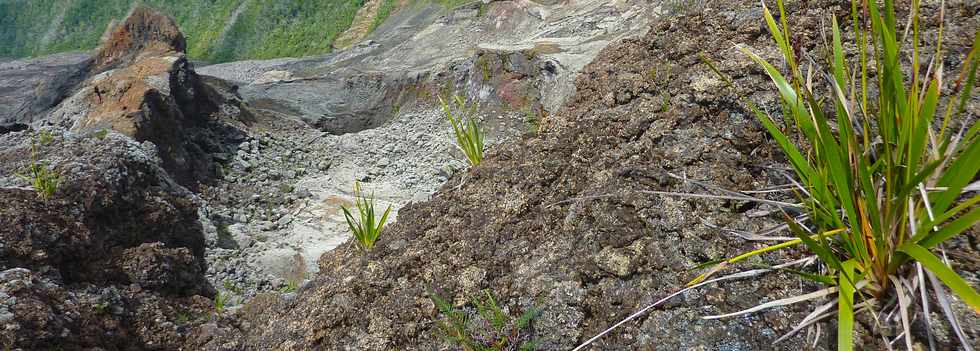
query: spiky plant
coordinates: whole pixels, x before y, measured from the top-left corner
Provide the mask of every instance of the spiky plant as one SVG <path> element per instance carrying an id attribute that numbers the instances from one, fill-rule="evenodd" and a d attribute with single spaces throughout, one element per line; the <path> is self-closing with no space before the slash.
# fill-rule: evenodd
<path id="1" fill-rule="evenodd" d="M 537 308 L 531 308 L 515 318 L 506 313 L 497 303 L 490 290 L 483 290 L 483 298 L 474 298 L 471 303 L 476 311 L 475 315 L 464 310 L 458 309 L 434 292 L 430 292 L 430 297 L 444 318 L 436 322 L 440 332 L 447 341 L 465 351 L 534 351 L 537 347 L 537 342 L 529 336 L 531 323 L 542 311 Z"/>
<path id="2" fill-rule="evenodd" d="M 341 205 L 341 208 L 344 213 L 348 226 L 354 237 L 359 248 L 366 252 L 371 250 L 380 236 L 392 208 L 390 205 L 379 219 L 381 220 L 376 220 L 374 197 L 373 193 L 369 196 L 364 196 L 359 182 L 355 182 L 354 189 L 355 206 L 357 209 L 358 217 L 354 216 L 348 207 Z"/>
<path id="3" fill-rule="evenodd" d="M 46 164 L 38 160 L 36 144 L 33 143 L 31 153 L 31 162 L 28 166 L 26 174 L 18 174 L 19 177 L 30 183 L 37 194 L 42 200 L 47 200 L 51 198 L 57 190 L 60 183 L 60 178 L 56 172 L 48 168 Z"/>
<path id="4" fill-rule="evenodd" d="M 920 52 L 919 0 L 912 0 L 907 31 L 899 27 L 892 1 L 852 0 L 851 18 L 856 38 L 856 57 L 847 57 L 836 17 L 830 19 L 832 36 L 826 73 L 812 66 L 804 71 L 792 45 L 782 1 L 777 0 L 779 23 L 763 4 L 765 21 L 782 54 L 788 76 L 746 47 L 739 48 L 751 59 L 761 66 L 777 87 L 785 119 L 800 139 L 797 143 L 753 103 L 745 101 L 789 159 L 795 173 L 806 219 L 787 217 L 788 226 L 798 239 L 746 253 L 720 264 L 691 283 L 698 283 L 724 266 L 758 254 L 802 243 L 824 264 L 826 274 L 805 274 L 806 278 L 828 286 L 816 292 L 770 303 L 748 310 L 709 318 L 730 316 L 756 311 L 761 307 L 782 305 L 836 295 L 838 350 L 851 350 L 855 312 L 870 311 L 872 318 L 894 312 L 900 317 L 907 348 L 912 349 L 910 310 L 919 305 L 929 325 L 929 295 L 935 295 L 958 337 L 965 343 L 965 337 L 949 307 L 941 281 L 963 301 L 980 314 L 980 295 L 933 251 L 942 251 L 942 243 L 968 230 L 980 220 L 980 195 L 970 195 L 978 186 L 971 183 L 980 168 L 979 125 L 964 120 L 958 129 L 950 124 L 959 120 L 972 93 L 978 64 L 979 32 L 956 81 L 958 91 L 944 91 L 942 32 L 933 44 L 937 50 L 923 73 L 923 58 Z M 796 330 L 833 311 L 833 301 L 805 319 Z M 820 76 L 826 79 L 827 94 L 821 97 L 813 86 Z M 940 108 L 942 97 L 950 95 L 944 111 Z M 903 56 L 911 65 L 902 67 Z"/>
<path id="5" fill-rule="evenodd" d="M 476 166 L 482 161 L 484 149 L 484 136 L 475 118 L 475 105 L 468 106 L 462 97 L 457 95 L 452 98 L 453 107 L 441 95 L 439 98 L 443 110 L 453 129 L 456 143 L 460 150 L 464 153 L 471 165 Z"/>

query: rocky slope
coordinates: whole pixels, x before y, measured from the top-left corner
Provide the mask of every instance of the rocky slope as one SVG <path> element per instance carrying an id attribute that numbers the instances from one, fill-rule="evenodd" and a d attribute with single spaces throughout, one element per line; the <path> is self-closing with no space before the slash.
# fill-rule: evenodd
<path id="1" fill-rule="evenodd" d="M 510 315 L 537 306 L 542 311 L 522 337 L 539 340 L 540 349 L 569 349 L 635 311 L 682 287 L 700 263 L 760 247 L 717 227 L 756 232 L 780 222 L 768 205 L 657 195 L 650 191 L 714 192 L 687 178 L 734 190 L 756 190 L 786 184 L 784 161 L 754 120 L 698 55 L 704 53 L 767 111 L 779 112 L 769 81 L 731 46 L 743 42 L 773 59 L 777 52 L 765 33 L 757 2 L 747 1 L 716 3 L 581 0 L 564 2 L 498 1 L 462 6 L 448 12 L 431 5 L 394 13 L 361 43 L 331 55 L 193 67 L 183 50 L 190 46 L 172 19 L 140 7 L 111 31 L 95 54 L 0 62 L 0 99 L 18 107 L 0 110 L 0 343 L 11 349 L 321 350 L 451 349 L 435 330 L 439 314 L 431 297 L 435 293 L 470 313 L 470 300 L 489 290 Z M 804 304 L 716 322 L 699 318 L 814 289 L 791 275 L 771 274 L 696 290 L 671 300 L 595 343 L 590 349 L 833 349 L 832 324 L 777 344 L 771 343 L 810 310 Z M 374 251 L 364 256 L 352 249 L 338 205 L 352 202 L 350 187 L 358 180 L 379 196 L 379 205 L 394 205 L 397 216 Z M 485 163 L 468 170 L 455 150 L 435 96 L 459 93 L 478 105 L 491 143 Z M 947 3 L 946 47 L 951 67 L 958 67 L 977 28 L 980 8 L 969 1 Z M 830 0 L 792 4 L 787 8 L 805 51 L 819 57 L 821 19 L 847 8 Z M 979 282 L 976 233 L 947 247 L 968 281 Z M 51 169 L 61 180 L 51 199 L 40 198 L 20 176 L 34 164 Z M 980 341 L 980 318 L 956 304 L 968 337 Z M 750 261 L 747 266 L 769 265 L 799 258 L 803 252 L 791 251 Z M 957 347 L 949 330 L 938 322 L 933 331 L 943 349 Z M 867 348 L 882 348 L 866 320 L 859 339 Z M 939 12 L 930 4 L 924 21 L 934 35 Z M 968 103 L 969 119 L 980 115 L 980 96 Z M 792 195 L 774 192 L 754 195 L 782 201 Z"/>
<path id="2" fill-rule="evenodd" d="M 432 290 L 461 306 L 488 288 L 511 313 L 537 305 L 544 309 L 532 328 L 543 349 L 569 349 L 655 300 L 681 288 L 698 264 L 758 247 L 758 243 L 745 241 L 715 226 L 758 232 L 779 222 L 767 205 L 655 195 L 648 191 L 707 192 L 716 190 L 680 180 L 685 177 L 732 190 L 757 190 L 786 183 L 782 157 L 766 139 L 765 132 L 697 55 L 703 52 L 736 81 L 740 93 L 750 96 L 769 112 L 779 110 L 770 83 L 751 62 L 738 56 L 731 43 L 744 43 L 772 57 L 777 52 L 765 33 L 757 2 L 714 3 L 692 14 L 659 20 L 644 38 L 619 42 L 606 50 L 577 77 L 577 93 L 568 106 L 546 120 L 542 135 L 495 147 L 482 165 L 454 176 L 428 201 L 405 206 L 378 248 L 364 256 L 351 249 L 336 249 L 319 258 L 320 272 L 312 282 L 289 297 L 261 296 L 245 306 L 236 325 L 209 329 L 194 347 L 213 349 L 337 350 L 342 349 L 446 349 L 435 328 L 439 314 L 431 298 Z M 595 350 L 648 349 L 833 349 L 833 334 L 800 335 L 776 346 L 771 343 L 809 310 L 804 305 L 772 309 L 739 318 L 707 321 L 700 316 L 738 310 L 814 288 L 791 275 L 772 274 L 759 278 L 736 281 L 687 293 L 653 310 L 589 347 Z M 818 53 L 819 19 L 832 12 L 848 10 L 830 2 L 795 3 L 787 9 L 806 52 Z M 965 19 L 949 21 L 947 47 L 954 61 L 963 59 L 976 28 L 977 6 L 954 1 L 948 11 Z M 980 340 L 979 316 L 958 305 L 969 340 Z M 802 257 L 793 251 L 758 259 L 752 265 L 771 265 Z M 976 257 L 976 239 L 953 243 L 958 256 Z M 966 259 L 957 269 L 977 285 L 976 260 Z M 950 332 L 936 322 L 934 333 L 945 348 L 955 348 Z M 859 339 L 867 348 L 884 348 L 868 331 L 874 326 L 869 321 Z M 978 116 L 978 98 L 969 106 L 971 118 Z M 791 195 L 759 195 L 778 200 Z"/>
<path id="3" fill-rule="evenodd" d="M 453 174 L 466 167 L 451 140 L 451 132 L 437 100 L 440 95 L 459 94 L 480 105 L 480 117 L 491 144 L 499 144 L 531 131 L 575 91 L 571 83 L 583 67 L 605 46 L 620 38 L 643 33 L 650 15 L 671 12 L 669 7 L 654 6 L 648 1 L 584 1 L 552 5 L 518 1 L 502 1 L 462 6 L 447 13 L 439 6 L 412 7 L 395 13 L 361 43 L 341 52 L 318 57 L 237 62 L 199 67 L 197 71 L 235 83 L 243 99 L 264 118 L 252 129 L 262 133 L 240 146 L 222 180 L 203 192 L 216 225 L 213 242 L 219 243 L 209 254 L 217 286 L 231 285 L 249 297 L 256 292 L 300 283 L 302 276 L 317 272 L 316 258 L 347 240 L 346 223 L 337 205 L 352 202 L 351 189 L 356 180 L 377 194 L 382 205 L 392 204 L 396 213 L 405 203 L 423 201 Z"/>

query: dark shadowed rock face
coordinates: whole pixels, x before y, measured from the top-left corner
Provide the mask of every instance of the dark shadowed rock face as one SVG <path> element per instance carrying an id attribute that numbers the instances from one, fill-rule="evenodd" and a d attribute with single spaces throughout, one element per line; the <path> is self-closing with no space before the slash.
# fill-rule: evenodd
<path id="1" fill-rule="evenodd" d="M 652 195 L 643 191 L 708 192 L 671 175 L 682 176 L 734 190 L 754 190 L 785 183 L 783 160 L 759 125 L 698 55 L 703 53 L 734 79 L 739 93 L 752 98 L 768 111 L 780 111 L 771 83 L 755 65 L 732 50 L 732 43 L 744 43 L 772 56 L 777 51 L 766 34 L 758 1 L 712 2 L 696 14 L 661 20 L 646 36 L 610 46 L 577 78 L 577 95 L 563 110 L 544 121 L 542 135 L 491 150 L 481 165 L 451 179 L 430 201 L 404 206 L 375 249 L 364 257 L 352 250 L 337 249 L 321 256 L 319 276 L 292 299 L 258 298 L 239 315 L 240 324 L 199 330 L 193 348 L 220 350 L 244 348 L 254 350 L 447 350 L 434 322 L 440 315 L 427 294 L 432 289 L 460 306 L 489 288 L 509 311 L 526 310 L 534 304 L 544 309 L 532 326 L 544 350 L 568 350 L 638 310 L 679 289 L 698 273 L 696 265 L 760 247 L 713 228 L 712 224 L 756 232 L 780 223 L 779 216 L 749 216 L 772 209 L 756 204 Z M 809 348 L 801 335 L 774 346 L 773 341 L 793 327 L 813 306 L 801 304 L 729 319 L 705 320 L 701 316 L 737 311 L 780 298 L 799 295 L 814 288 L 787 274 L 773 274 L 697 289 L 659 306 L 593 344 L 590 350 L 801 350 Z M 806 51 L 817 52 L 820 26 L 831 12 L 848 10 L 831 1 L 794 3 L 786 9 Z M 959 60 L 965 56 L 977 23 L 953 19 L 949 23 L 970 23 L 960 27 L 950 26 L 944 48 Z M 762 257 L 742 267 L 769 265 L 803 257 L 803 252 L 790 250 Z M 977 14 L 975 6 L 956 1 L 948 13 Z M 882 349 L 866 328 L 859 333 L 868 349 Z M 968 315 L 969 337 L 980 341 L 976 315 Z M 824 333 L 815 348 L 833 349 L 834 336 Z M 770 194 L 771 199 L 788 200 L 789 194 Z M 947 338 L 939 342 L 951 348 L 954 342 Z"/>
<path id="2" fill-rule="evenodd" d="M 198 207 L 191 193 L 170 179 L 151 146 L 139 144 L 117 133 L 96 137 L 81 137 L 55 130 L 53 139 L 43 145 L 35 132 L 14 132 L 0 137 L 0 206 L 0 329 L 0 345 L 31 350 L 59 348 L 72 349 L 98 346 L 108 349 L 172 349 L 181 342 L 181 331 L 190 320 L 206 313 L 213 290 L 204 278 L 204 237 L 197 213 Z M 31 189 L 21 187 L 14 174 L 23 173 L 31 161 L 32 148 L 36 148 L 36 158 L 60 176 L 59 186 L 53 198 L 43 200 Z"/>

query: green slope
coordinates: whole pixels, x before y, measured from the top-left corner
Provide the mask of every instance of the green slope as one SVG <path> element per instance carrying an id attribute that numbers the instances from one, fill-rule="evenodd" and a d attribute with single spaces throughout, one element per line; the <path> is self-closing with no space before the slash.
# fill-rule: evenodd
<path id="1" fill-rule="evenodd" d="M 309 55 L 329 52 L 334 38 L 348 28 L 364 0 L 146 0 L 142 2 L 174 17 L 187 37 L 189 54 L 192 58 L 215 62 L 245 59 Z M 121 19 L 136 0 L 10 0 L 0 2 L 0 57 L 23 57 L 44 55 L 57 52 L 92 49 L 96 46 L 100 37 L 112 19 Z"/>

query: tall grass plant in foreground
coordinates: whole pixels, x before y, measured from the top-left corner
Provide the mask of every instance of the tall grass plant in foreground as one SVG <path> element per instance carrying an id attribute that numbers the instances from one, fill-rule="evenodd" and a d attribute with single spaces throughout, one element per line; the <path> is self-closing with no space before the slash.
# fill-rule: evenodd
<path id="1" fill-rule="evenodd" d="M 800 140 L 796 143 L 753 103 L 747 103 L 788 158 L 797 176 L 797 189 L 807 216 L 805 221 L 786 215 L 788 226 L 798 239 L 747 253 L 725 262 L 698 279 L 742 259 L 802 242 L 825 266 L 824 274 L 801 275 L 826 286 L 817 292 L 785 300 L 786 304 L 837 295 L 838 350 L 851 350 L 855 313 L 868 311 L 878 325 L 889 323 L 880 316 L 899 315 L 906 346 L 912 350 L 910 325 L 917 303 L 920 318 L 928 318 L 930 295 L 934 295 L 962 341 L 964 337 L 949 307 L 941 281 L 958 297 L 980 314 L 980 295 L 941 258 L 942 243 L 968 230 L 980 220 L 980 195 L 975 195 L 971 183 L 980 168 L 980 145 L 977 141 L 978 125 L 962 119 L 976 80 L 980 34 L 975 37 L 974 46 L 955 81 L 955 91 L 945 91 L 942 36 L 929 44 L 936 49 L 931 60 L 920 49 L 919 0 L 912 1 L 908 19 L 897 18 L 893 1 L 852 0 L 852 25 L 855 30 L 857 57 L 847 57 L 837 19 L 831 18 L 829 58 L 826 71 L 797 57 L 791 43 L 791 28 L 787 23 L 782 0 L 777 0 L 779 23 L 764 5 L 765 21 L 782 54 L 788 76 L 746 47 L 739 49 L 763 68 L 778 89 L 785 119 Z M 803 322 L 813 322 L 818 316 L 832 312 L 833 304 L 824 306 Z M 826 79 L 827 94 L 817 94 L 814 80 Z M 947 96 L 946 107 L 943 112 L 940 101 Z"/>
<path id="2" fill-rule="evenodd" d="M 765 303 L 743 311 L 703 318 L 710 319 L 732 317 L 805 301 L 826 300 L 779 341 L 821 320 L 837 315 L 837 349 L 852 350 L 855 314 L 866 312 L 878 332 L 900 323 L 899 335 L 881 339 L 889 345 L 903 340 L 906 348 L 914 350 L 911 327 L 916 318 L 923 318 L 930 349 L 936 348 L 929 320 L 934 300 L 966 350 L 971 347 L 955 316 L 946 289 L 980 314 L 980 295 L 949 266 L 942 243 L 964 233 L 980 221 L 980 182 L 971 184 L 980 168 L 979 125 L 963 112 L 973 93 L 979 57 L 980 33 L 975 36 L 972 49 L 952 82 L 945 80 L 942 34 L 928 44 L 934 56 L 927 58 L 920 47 L 919 0 L 912 0 L 908 18 L 897 18 L 893 0 L 852 0 L 850 17 L 856 41 L 846 51 L 837 18 L 830 18 L 826 69 L 814 62 L 817 58 L 797 58 L 782 1 L 778 0 L 779 21 L 763 3 L 764 20 L 782 55 L 781 65 L 789 75 L 744 46 L 738 48 L 765 71 L 778 89 L 786 130 L 749 100 L 743 100 L 787 156 L 796 175 L 795 189 L 801 200 L 802 217 L 783 214 L 795 238 L 716 263 L 686 287 L 637 312 L 579 346 L 577 351 L 619 326 L 672 297 L 701 286 L 733 279 L 742 279 L 777 270 L 791 271 L 824 287 L 814 292 Z M 712 279 L 714 274 L 743 259 L 801 244 L 814 255 L 770 268 L 744 271 Z M 822 264 L 816 274 L 791 269 L 816 259 Z M 732 88 L 734 83 L 705 58 L 705 62 Z"/>
<path id="3" fill-rule="evenodd" d="M 341 205 L 342 210 L 349 228 L 354 237 L 359 248 L 366 252 L 371 250 L 380 236 L 392 208 L 390 204 L 379 219 L 377 219 L 375 210 L 374 195 L 364 196 L 359 182 L 355 182 L 354 189 L 355 206 L 357 210 L 357 217 L 354 216 L 348 207 Z"/>
<path id="4" fill-rule="evenodd" d="M 467 105 L 463 98 L 457 95 L 451 99 L 452 104 L 448 102 L 441 96 L 439 97 L 443 110 L 453 129 L 457 146 L 464 154 L 471 165 L 475 166 L 479 165 L 483 158 L 484 146 L 484 135 L 476 120 L 475 115 L 476 104 Z"/>

